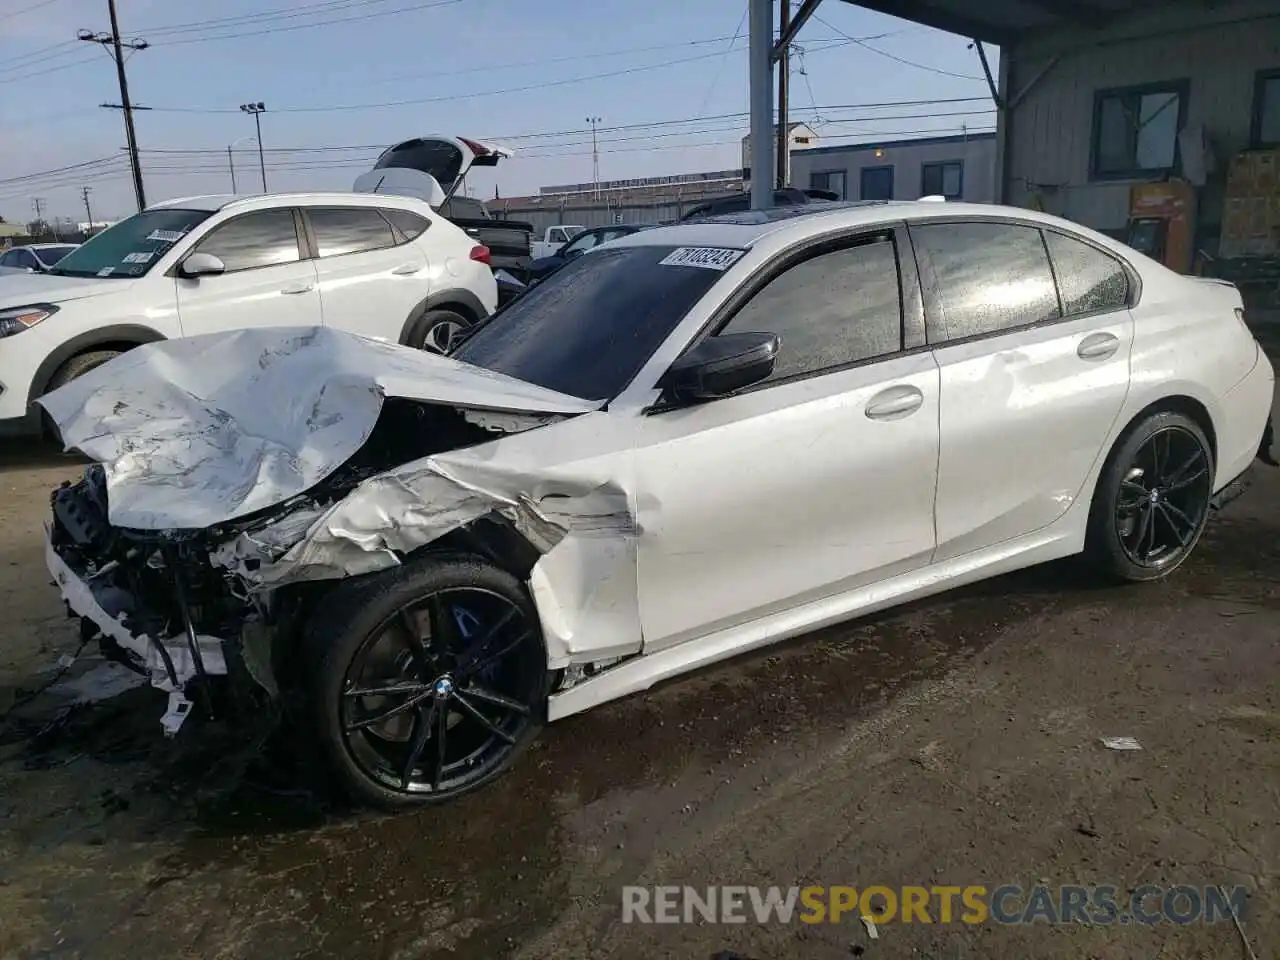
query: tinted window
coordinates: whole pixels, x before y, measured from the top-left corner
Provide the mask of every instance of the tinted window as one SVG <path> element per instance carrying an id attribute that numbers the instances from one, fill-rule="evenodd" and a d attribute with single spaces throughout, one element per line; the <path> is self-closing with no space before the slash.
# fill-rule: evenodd
<path id="1" fill-rule="evenodd" d="M 959 198 L 962 192 L 963 166 L 959 160 L 946 162 L 925 164 L 922 167 L 922 194 L 926 196 L 944 196 L 949 199 Z"/>
<path id="2" fill-rule="evenodd" d="M 1006 224 L 973 222 L 934 224 L 910 227 L 920 267 L 935 286 L 937 301 L 927 315 L 929 341 L 940 342 L 992 333 L 1005 329 L 1059 318 L 1060 314 L 1055 286 L 1044 244 L 1038 229 Z"/>
<path id="3" fill-rule="evenodd" d="M 452 354 L 455 359 L 584 399 L 610 399 L 620 393 L 691 308 L 723 273 L 706 267 L 665 265 L 660 262 L 677 248 L 670 246 L 641 246 L 603 250 L 571 261 L 549 280 L 535 286 L 495 316 Z"/>
<path id="4" fill-rule="evenodd" d="M 15 267 L 17 266 L 17 253 L 14 251 L 9 251 L 0 256 L 0 266 Z"/>
<path id="5" fill-rule="evenodd" d="M 18 257 L 18 266 L 30 269 L 39 269 L 39 264 L 37 258 L 29 251 L 24 250 L 19 252 Z"/>
<path id="6" fill-rule="evenodd" d="M 413 240 L 427 230 L 430 224 L 428 219 L 413 212 L 391 208 L 386 208 L 381 211 L 383 215 L 395 225 L 408 240 Z"/>
<path id="7" fill-rule="evenodd" d="M 1256 146 L 1269 146 L 1280 145 L 1280 72 L 1270 72 L 1261 76 L 1258 81 L 1256 95 Z"/>
<path id="8" fill-rule="evenodd" d="M 162 208 L 142 212 L 119 222 L 95 235 L 59 261 L 51 272 L 57 275 L 89 277 L 136 277 L 144 274 L 192 229 L 212 215 L 209 211 Z"/>
<path id="9" fill-rule="evenodd" d="M 838 199 L 845 200 L 846 180 L 846 171 L 826 171 L 812 173 L 810 179 L 810 185 L 812 189 L 824 190 L 836 194 Z"/>
<path id="10" fill-rule="evenodd" d="M 576 235 L 573 240 L 566 245 L 565 252 L 583 252 L 592 248 L 604 242 L 602 233 L 594 231 L 589 231 Z"/>
<path id="11" fill-rule="evenodd" d="M 292 209 L 275 209 L 246 214 L 217 227 L 197 245 L 196 250 L 219 258 L 229 272 L 297 262 L 300 258 L 298 241 Z"/>
<path id="12" fill-rule="evenodd" d="M 1112 257 L 1083 242 L 1047 230 L 1044 235 L 1054 267 L 1063 308 L 1067 316 L 1100 311 L 1121 309 L 1127 305 L 1129 285 L 1128 277 L 1122 265 Z"/>
<path id="13" fill-rule="evenodd" d="M 321 258 L 383 249 L 395 246 L 396 240 L 387 221 L 374 209 L 350 207 L 309 208 L 307 212 L 317 247 L 318 254 Z"/>
<path id="14" fill-rule="evenodd" d="M 892 200 L 894 189 L 894 176 L 893 167 L 876 167 L 874 168 L 863 168 L 860 175 L 861 193 L 861 200 Z"/>
<path id="15" fill-rule="evenodd" d="M 757 293 L 721 332 L 771 332 L 779 335 L 781 343 L 778 360 L 770 380 L 783 379 L 893 353 L 901 349 L 901 300 L 894 243 L 886 238 L 819 255 L 788 269 Z"/>
<path id="16" fill-rule="evenodd" d="M 441 214 L 450 219 L 490 219 L 486 208 L 481 201 L 470 198 L 454 196 L 447 200 L 440 208 Z"/>

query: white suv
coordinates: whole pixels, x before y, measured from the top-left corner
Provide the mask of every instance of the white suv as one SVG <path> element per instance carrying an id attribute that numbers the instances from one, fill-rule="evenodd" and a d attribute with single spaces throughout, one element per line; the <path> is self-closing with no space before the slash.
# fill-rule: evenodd
<path id="1" fill-rule="evenodd" d="M 209 196 L 166 201 L 118 223 L 69 254 L 47 274 L 0 275 L 0 435 L 38 433 L 40 422 L 34 399 L 141 343 L 235 328 L 266 326 L 329 326 L 381 340 L 446 352 L 464 329 L 488 316 L 497 306 L 497 289 L 486 249 L 417 198 L 354 193 L 306 193 L 249 197 Z"/>

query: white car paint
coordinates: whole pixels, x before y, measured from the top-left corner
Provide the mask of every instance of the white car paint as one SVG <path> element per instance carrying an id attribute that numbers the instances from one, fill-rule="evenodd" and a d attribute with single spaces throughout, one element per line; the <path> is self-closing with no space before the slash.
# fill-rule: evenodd
<path id="1" fill-rule="evenodd" d="M 1199 405 L 1217 448 L 1211 490 L 1222 491 L 1250 464 L 1259 447 L 1274 393 L 1274 370 L 1240 318 L 1240 294 L 1229 285 L 1185 278 L 1105 236 L 1045 214 L 984 205 L 907 203 L 827 207 L 760 220 L 747 216 L 642 231 L 609 246 L 739 250 L 606 407 L 559 396 L 535 403 L 502 379 L 485 403 L 484 370 L 466 378 L 469 395 L 441 391 L 458 365 L 424 365 L 415 391 L 382 383 L 384 394 L 440 398 L 459 407 L 551 414 L 549 425 L 492 419 L 496 439 L 394 468 L 357 486 L 344 500 L 302 524 L 287 517 L 253 536 L 281 546 L 251 571 L 233 563 L 256 543 L 242 535 L 218 562 L 260 587 L 383 569 L 441 533 L 441 512 L 458 524 L 491 507 L 510 519 L 542 555 L 528 576 L 552 670 L 628 658 L 551 695 L 549 717 L 555 720 L 716 661 L 828 624 L 1083 550 L 1093 493 L 1108 453 L 1153 404 Z M 694 405 L 655 410 L 662 378 L 676 359 L 737 308 L 736 296 L 783 257 L 802 256 L 808 245 L 894 231 L 901 275 L 914 281 L 917 265 L 903 239 L 926 223 L 993 221 L 1053 230 L 1104 251 L 1131 270 L 1129 306 L 931 345 L 911 325 L 927 315 L 929 282 L 904 289 L 905 349 L 890 355 Z M 121 492 L 170 483 L 209 517 L 235 513 L 228 491 L 259 483 L 254 457 L 203 464 L 200 444 L 173 444 L 131 478 L 119 465 L 142 444 L 162 438 L 148 423 L 174 386 L 196 378 L 171 356 L 153 365 L 141 350 L 128 392 L 103 373 L 87 396 L 54 394 L 46 405 L 72 441 L 95 441 Z M 243 405 L 267 407 L 292 385 L 285 364 L 243 382 Z M 101 419 L 125 393 L 134 407 L 128 441 L 114 457 L 104 447 Z M 306 423 L 287 416 L 272 440 L 301 456 L 308 452 Z M 355 340 L 326 336 L 327 361 L 341 367 L 359 352 Z M 356 437 L 371 428 L 378 411 L 368 403 L 344 417 L 344 430 Z M 253 435 L 254 422 L 224 425 L 220 441 L 233 446 Z M 149 517 L 152 527 L 180 520 L 178 511 Z M 493 322 L 519 322 L 520 301 Z M 284 501 L 296 483 L 256 502 Z M 593 270 L 604 254 L 567 269 Z"/>
<path id="2" fill-rule="evenodd" d="M 104 349 L 123 349 L 140 343 L 242 328 L 290 325 L 321 325 L 399 343 L 409 318 L 428 304 L 453 306 L 456 300 L 479 320 L 496 310 L 498 290 L 489 265 L 470 258 L 476 243 L 418 198 L 355 193 L 297 193 L 245 197 L 209 196 L 175 199 L 152 205 L 140 217 L 166 211 L 195 211 L 205 218 L 148 262 L 119 267 L 105 276 L 0 275 L 0 324 L 7 310 L 50 305 L 51 314 L 17 332 L 0 330 L 0 433 L 31 433 L 39 425 L 32 406 L 60 367 L 75 356 Z M 179 265 L 191 254 L 217 242 L 219 229 L 265 211 L 313 211 L 325 208 L 398 211 L 420 217 L 430 225 L 412 240 L 385 230 L 397 245 L 334 256 L 312 256 L 305 235 L 290 260 L 193 279 L 178 275 Z M 55 269 L 73 268 L 78 259 L 109 249 L 136 218 L 129 218 L 94 236 Z M 138 276 L 120 276 L 123 269 L 135 270 Z"/>
<path id="3" fill-rule="evenodd" d="M 533 241 L 531 247 L 531 255 L 534 259 L 551 256 L 560 250 L 563 246 L 586 228 L 579 225 L 556 225 L 546 228 L 542 239 Z"/>

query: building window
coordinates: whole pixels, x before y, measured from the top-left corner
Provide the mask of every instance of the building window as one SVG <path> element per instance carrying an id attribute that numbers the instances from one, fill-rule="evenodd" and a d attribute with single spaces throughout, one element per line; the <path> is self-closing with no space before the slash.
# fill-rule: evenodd
<path id="1" fill-rule="evenodd" d="M 1138 177 L 1168 173 L 1175 168 L 1177 161 L 1177 138 L 1186 109 L 1188 83 L 1182 81 L 1141 87 L 1101 91 L 1096 94 L 1092 152 L 1092 174 L 1095 179 Z"/>
<path id="2" fill-rule="evenodd" d="M 890 166 L 861 168 L 860 177 L 860 199 L 865 200 L 892 200 L 894 191 L 894 168 Z"/>
<path id="3" fill-rule="evenodd" d="M 828 191 L 836 194 L 841 201 L 847 199 L 846 188 L 846 171 L 842 170 L 813 172 L 810 177 L 810 188 Z"/>
<path id="4" fill-rule="evenodd" d="M 958 160 L 933 163 L 925 163 L 922 167 L 922 196 L 943 196 L 949 199 L 959 199 L 963 192 L 963 163 Z"/>
<path id="5" fill-rule="evenodd" d="M 1280 147 L 1280 69 L 1259 72 L 1255 90 L 1253 132 L 1252 139 L 1254 147 Z"/>

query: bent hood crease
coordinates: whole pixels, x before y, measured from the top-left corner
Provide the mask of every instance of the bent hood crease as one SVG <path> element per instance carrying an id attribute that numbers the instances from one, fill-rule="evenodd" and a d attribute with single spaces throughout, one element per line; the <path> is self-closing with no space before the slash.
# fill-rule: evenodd
<path id="1" fill-rule="evenodd" d="M 316 486 L 359 450 L 372 431 L 387 396 L 470 409 L 573 416 L 599 409 L 601 403 L 572 397 L 443 357 L 322 327 L 247 328 L 140 346 L 39 399 L 67 445 L 105 465 L 111 523 L 136 529 L 203 528 L 277 505 Z"/>

